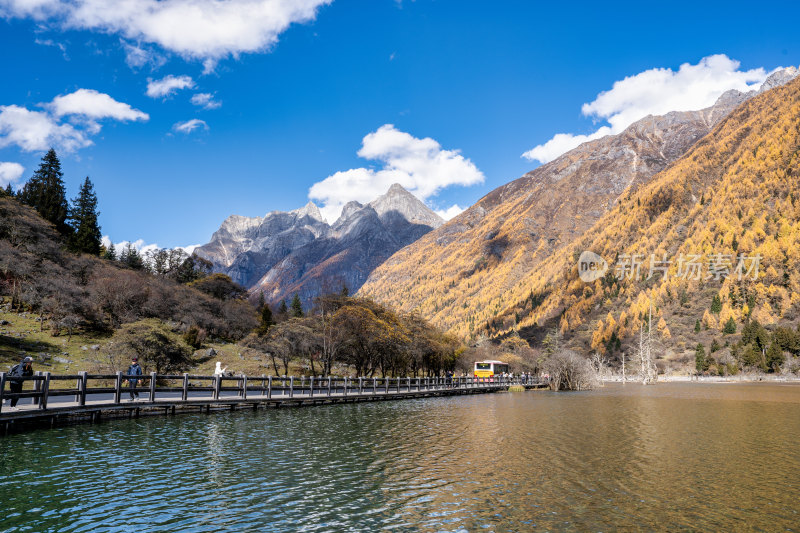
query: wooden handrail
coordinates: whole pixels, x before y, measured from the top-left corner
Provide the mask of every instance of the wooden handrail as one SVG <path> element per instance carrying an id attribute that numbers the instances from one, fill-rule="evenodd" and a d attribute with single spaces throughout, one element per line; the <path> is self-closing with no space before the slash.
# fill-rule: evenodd
<path id="1" fill-rule="evenodd" d="M 154 403 L 159 397 L 159 393 L 173 393 L 182 402 L 206 398 L 189 398 L 192 393 L 211 393 L 211 401 L 239 399 L 246 400 L 250 394 L 270 400 L 276 394 L 283 398 L 305 398 L 341 396 L 366 396 L 389 395 L 393 392 L 400 393 L 404 390 L 409 393 L 450 389 L 497 389 L 524 382 L 518 378 L 499 377 L 492 379 L 469 377 L 450 378 L 432 377 L 417 378 L 363 377 L 353 378 L 343 377 L 309 378 L 307 385 L 304 377 L 298 383 L 293 376 L 217 376 L 182 374 L 156 374 L 130 375 L 119 372 L 115 374 L 90 374 L 83 372 L 73 375 L 53 375 L 48 372 L 24 377 L 9 376 L 4 372 L 0 372 L 0 413 L 3 408 L 3 401 L 9 399 L 33 398 L 40 409 L 47 409 L 47 398 L 74 395 L 77 406 L 87 406 L 87 397 L 100 394 L 111 394 L 114 398 L 108 403 L 115 405 L 121 404 L 124 393 L 145 393 L 150 403 Z M 12 381 L 16 383 L 30 381 L 35 384 L 35 389 L 12 393 L 5 385 Z M 74 388 L 51 388 L 52 382 L 73 381 Z M 529 378 L 524 385 L 542 385 L 544 381 L 537 378 Z M 147 382 L 147 386 L 126 386 L 133 380 Z M 192 381 L 209 381 L 209 386 L 193 386 Z M 93 382 L 112 382 L 103 386 L 89 386 Z M 236 393 L 236 396 L 225 396 L 220 393 Z M 236 382 L 229 386 L 222 382 Z M 163 400 L 177 400 L 162 397 Z"/>

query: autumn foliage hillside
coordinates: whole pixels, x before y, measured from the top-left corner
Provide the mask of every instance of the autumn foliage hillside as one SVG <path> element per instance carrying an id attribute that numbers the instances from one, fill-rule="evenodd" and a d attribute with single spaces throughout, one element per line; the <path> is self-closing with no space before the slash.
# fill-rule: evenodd
<path id="1" fill-rule="evenodd" d="M 484 325 L 517 301 L 519 293 L 529 289 L 529 279 L 543 261 L 572 243 L 595 224 L 617 201 L 626 190 L 638 188 L 682 156 L 747 96 L 732 90 L 707 109 L 645 117 L 620 133 L 585 143 L 518 179 L 494 190 L 460 215 L 396 253 L 372 273 L 359 292 L 402 311 L 420 313 L 435 324 L 464 339 L 475 339 L 484 333 Z"/>
<path id="2" fill-rule="evenodd" d="M 613 209 L 573 244 L 549 258 L 527 275 L 524 286 L 517 286 L 509 297 L 511 301 L 485 326 L 491 335 L 517 330 L 529 335 L 546 324 L 557 324 L 564 336 L 580 347 L 618 356 L 619 350 L 638 336 L 652 301 L 654 312 L 653 325 L 666 351 L 694 350 L 698 337 L 710 337 L 723 346 L 737 341 L 745 323 L 753 320 L 766 327 L 796 323 L 800 313 L 800 99 L 800 79 L 760 95 L 743 104 L 679 160 L 637 190 L 626 191 Z M 607 260 L 610 268 L 604 277 L 588 284 L 580 280 L 576 261 L 583 250 L 593 251 Z M 757 274 L 740 278 L 734 273 L 740 257 L 760 257 Z M 638 273 L 618 271 L 617 267 L 635 254 L 645 258 Z M 699 256 L 702 270 L 699 280 L 682 274 L 690 257 Z M 667 270 L 667 275 L 657 271 L 648 280 L 651 253 Z M 729 263 L 730 275 L 715 275 L 710 265 Z"/>
<path id="3" fill-rule="evenodd" d="M 33 209 L 12 198 L 0 197 L 0 296 L 8 298 L 7 307 L 13 311 L 30 311 L 39 315 L 40 324 L 58 334 L 78 330 L 111 332 L 124 324 L 147 318 L 158 319 L 170 323 L 180 330 L 192 327 L 201 329 L 209 335 L 229 339 L 242 338 L 258 324 L 254 309 L 245 301 L 236 298 L 220 299 L 176 281 L 125 267 L 116 261 L 110 261 L 86 254 L 77 254 L 67 251 L 62 236 Z"/>

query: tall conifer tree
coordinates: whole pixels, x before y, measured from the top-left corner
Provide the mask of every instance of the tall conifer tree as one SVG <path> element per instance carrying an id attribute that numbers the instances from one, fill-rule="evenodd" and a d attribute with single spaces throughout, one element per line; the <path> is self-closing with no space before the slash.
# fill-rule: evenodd
<path id="1" fill-rule="evenodd" d="M 67 236 L 71 229 L 66 223 L 68 212 L 68 207 L 60 162 L 54 149 L 51 148 L 42 159 L 40 166 L 31 178 L 24 186 L 19 194 L 19 199 L 24 203 L 36 209 L 42 217 L 54 224 L 60 233 Z"/>
<path id="2" fill-rule="evenodd" d="M 297 318 L 301 318 L 304 316 L 303 313 L 302 304 L 298 294 L 296 292 L 291 303 L 291 316 Z"/>
<path id="3" fill-rule="evenodd" d="M 99 255 L 101 250 L 101 230 L 98 223 L 97 199 L 92 182 L 87 176 L 77 196 L 73 201 L 70 211 L 70 224 L 73 230 L 70 240 L 70 246 L 74 251 L 94 255 Z"/>

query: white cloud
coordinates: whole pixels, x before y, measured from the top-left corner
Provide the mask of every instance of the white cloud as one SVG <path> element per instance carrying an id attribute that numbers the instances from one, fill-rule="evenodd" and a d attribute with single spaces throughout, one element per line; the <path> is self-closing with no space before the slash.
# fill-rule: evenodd
<path id="1" fill-rule="evenodd" d="M 140 253 L 144 255 L 150 252 L 159 250 L 162 248 L 156 243 L 147 243 L 142 239 L 138 239 L 134 241 L 130 241 L 124 240 L 114 244 L 116 254 L 119 256 L 120 252 L 130 244 Z M 195 249 L 202 245 L 196 244 L 195 245 L 181 246 L 174 248 L 182 250 L 188 255 L 191 255 Z M 112 243 L 110 236 L 106 235 L 101 237 L 101 242 L 104 247 L 108 248 Z"/>
<path id="2" fill-rule="evenodd" d="M 449 220 L 455 217 L 465 210 L 459 206 L 455 204 L 450 207 L 446 209 L 442 210 L 436 210 L 435 213 L 445 220 Z"/>
<path id="3" fill-rule="evenodd" d="M 190 245 L 176 248 L 183 250 L 187 255 L 191 256 L 194 252 L 195 248 L 196 249 L 203 245 L 201 244 L 193 244 L 195 245 Z"/>
<path id="4" fill-rule="evenodd" d="M 112 98 L 106 94 L 91 89 L 80 89 L 72 93 L 54 98 L 52 102 L 40 104 L 46 111 L 35 111 L 16 105 L 0 106 L 0 148 L 15 145 L 26 151 L 38 151 L 56 147 L 68 152 L 91 145 L 92 141 L 88 137 L 99 132 L 100 126 L 97 121 L 103 119 L 110 119 L 122 121 L 137 120 L 149 120 L 148 115 Z M 63 117 L 70 117 L 74 123 L 62 122 Z"/>
<path id="5" fill-rule="evenodd" d="M 699 110 L 712 105 L 724 92 L 733 89 L 745 92 L 755 89 L 765 80 L 768 74 L 763 67 L 744 71 L 739 70 L 740 63 L 722 54 L 704 57 L 695 65 L 683 63 L 676 72 L 667 68 L 654 68 L 615 82 L 610 90 L 600 93 L 595 100 L 582 106 L 583 115 L 608 123 L 587 136 L 561 132 L 548 141 L 524 153 L 522 157 L 546 163 L 587 141 L 597 139 L 606 135 L 619 133 L 636 121 L 648 115 L 662 115 L 671 111 Z"/>
<path id="6" fill-rule="evenodd" d="M 40 39 L 36 38 L 34 42 L 39 45 L 53 47 L 58 48 L 61 52 L 64 60 L 69 61 L 70 59 L 67 53 L 66 46 L 62 43 L 54 41 L 50 39 Z"/>
<path id="7" fill-rule="evenodd" d="M 353 200 L 365 203 L 386 192 L 392 184 L 398 183 L 423 201 L 437 194 L 441 189 L 453 185 L 468 186 L 484 182 L 484 175 L 470 160 L 465 158 L 456 150 L 443 150 L 438 142 L 430 138 L 419 139 L 397 129 L 389 123 L 362 138 L 362 147 L 357 154 L 362 158 L 379 161 L 384 165 L 381 169 L 359 168 L 338 172 L 310 187 L 309 198 L 323 202 L 321 212 L 330 222 L 337 219 L 346 203 Z"/>
<path id="8" fill-rule="evenodd" d="M 155 98 L 165 97 L 179 90 L 190 88 L 194 88 L 195 84 L 191 77 L 186 75 L 178 76 L 169 75 L 159 80 L 153 80 L 149 78 L 146 93 L 148 97 Z"/>
<path id="9" fill-rule="evenodd" d="M 205 109 L 216 109 L 222 106 L 221 102 L 214 100 L 214 95 L 207 93 L 197 93 L 191 97 L 191 103 L 197 106 L 201 106 Z"/>
<path id="10" fill-rule="evenodd" d="M 72 151 L 92 144 L 85 133 L 68 124 L 61 124 L 48 113 L 37 111 L 32 111 L 16 105 L 0 106 L 0 148 L 12 145 L 16 145 L 24 151 L 35 151 L 46 150 L 52 146 L 57 146 L 66 151 Z"/>
<path id="11" fill-rule="evenodd" d="M 167 60 L 163 55 L 158 53 L 150 47 L 141 46 L 140 44 L 134 44 L 128 43 L 121 39 L 120 41 L 126 56 L 126 64 L 133 69 L 141 68 L 148 65 L 152 70 L 156 70 L 166 64 Z"/>
<path id="12" fill-rule="evenodd" d="M 118 258 L 121 251 L 130 245 L 142 255 L 146 254 L 147 252 L 156 251 L 160 249 L 159 245 L 154 243 L 148 244 L 142 239 L 139 239 L 135 241 L 130 241 L 124 240 L 113 245 Z M 101 244 L 107 248 L 111 245 L 112 241 L 108 235 L 106 235 L 101 237 Z"/>
<path id="13" fill-rule="evenodd" d="M 18 163 L 14 162 L 0 162 L 0 186 L 4 187 L 18 180 L 22 175 L 24 171 L 24 167 Z"/>
<path id="14" fill-rule="evenodd" d="M 145 121 L 149 119 L 149 115 L 133 108 L 128 104 L 117 101 L 107 94 L 90 89 L 80 89 L 72 93 L 62 96 L 58 96 L 47 106 L 57 118 L 66 115 L 78 115 L 93 120 L 108 118 L 120 121 L 135 121 L 140 120 Z"/>
<path id="15" fill-rule="evenodd" d="M 192 119 L 187 121 L 177 123 L 173 126 L 173 130 L 183 133 L 188 134 L 195 130 L 195 129 L 202 128 L 205 130 L 209 129 L 205 121 L 198 119 Z"/>
<path id="16" fill-rule="evenodd" d="M 320 6 L 328 4 L 333 0 L 229 0 L 224 2 L 217 0 L 119 0 L 111 2 L 107 0 L 0 0 L 0 14 L 51 23 L 64 29 L 81 29 L 118 35 L 131 41 L 154 44 L 187 58 L 203 60 L 207 59 L 216 60 L 243 53 L 264 51 L 277 42 L 278 36 L 292 24 L 313 21 Z"/>

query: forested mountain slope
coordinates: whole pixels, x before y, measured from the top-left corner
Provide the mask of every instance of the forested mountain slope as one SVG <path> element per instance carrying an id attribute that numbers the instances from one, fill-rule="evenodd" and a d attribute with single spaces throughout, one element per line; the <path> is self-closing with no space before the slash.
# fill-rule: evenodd
<path id="1" fill-rule="evenodd" d="M 555 324 L 574 345 L 615 355 L 637 336 L 652 302 L 654 329 L 667 352 L 694 349 L 698 335 L 714 335 L 720 344 L 732 342 L 745 323 L 753 319 L 762 325 L 795 324 L 800 308 L 800 78 L 788 84 L 755 97 L 740 106 L 682 158 L 648 183 L 623 194 L 617 204 L 578 240 L 547 259 L 525 277 L 524 285 L 516 286 L 507 297 L 511 301 L 489 321 L 488 332 L 495 335 L 517 329 L 527 337 L 546 324 Z M 579 278 L 578 257 L 587 249 L 607 259 L 610 270 L 601 278 L 587 284 Z M 639 269 L 630 267 L 635 256 L 642 265 Z M 744 268 L 741 277 L 735 272 L 741 260 Z M 656 268 L 650 277 L 651 255 Z"/>
<path id="2" fill-rule="evenodd" d="M 522 294 L 529 294 L 532 279 L 538 278 L 539 264 L 571 244 L 615 206 L 621 193 L 635 190 L 681 157 L 737 106 L 755 94 L 730 91 L 720 97 L 714 106 L 700 111 L 674 112 L 658 117 L 647 117 L 635 123 L 620 134 L 588 142 L 516 180 L 491 192 L 462 214 L 394 255 L 372 273 L 360 292 L 404 311 L 414 311 L 462 338 L 472 338 L 486 331 L 485 325 L 517 303 Z M 778 86 L 797 75 L 796 68 L 774 73 L 762 89 Z"/>

